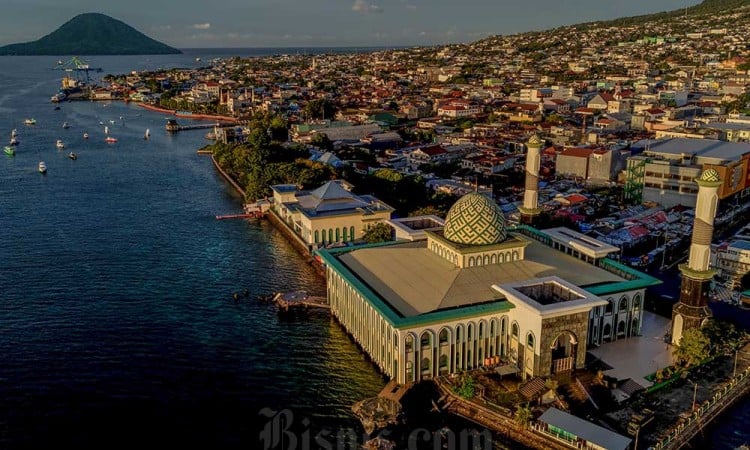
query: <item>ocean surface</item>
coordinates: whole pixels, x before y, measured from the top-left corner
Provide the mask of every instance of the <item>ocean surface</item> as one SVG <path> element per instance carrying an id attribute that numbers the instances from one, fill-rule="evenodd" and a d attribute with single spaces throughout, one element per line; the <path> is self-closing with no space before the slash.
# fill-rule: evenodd
<path id="1" fill-rule="evenodd" d="M 318 448 L 304 443 L 306 436 L 331 436 L 341 430 L 362 431 L 349 409 L 354 402 L 376 394 L 386 382 L 338 324 L 323 314 L 281 318 L 272 306 L 256 301 L 256 295 L 301 288 L 322 294 L 326 285 L 267 221 L 215 220 L 214 215 L 240 212 L 241 201 L 197 149 L 205 144 L 202 130 L 166 134 L 164 116 L 119 102 L 63 102 L 58 112 L 49 101 L 65 73 L 55 70 L 57 57 L 0 57 L 0 144 L 16 127 L 20 143 L 15 157 L 0 156 L 0 390 L 0 449 L 103 448 L 116 446 L 184 448 Z M 172 67 L 195 67 L 217 57 L 331 51 L 308 49 L 195 49 L 182 55 L 93 57 L 85 58 L 103 74 Z M 704 438 L 711 448 L 729 449 L 750 440 L 750 402 L 744 401 Z M 104 125 L 119 142 L 110 146 L 104 142 Z M 41 159 L 48 165 L 47 176 L 36 172 Z M 231 293 L 246 291 L 249 295 L 235 302 Z M 36 126 L 24 126 L 24 118 L 36 118 Z M 67 145 L 63 151 L 54 148 L 57 138 Z M 70 150 L 79 154 L 76 162 L 65 157 Z M 145 129 L 151 129 L 151 140 L 143 140 Z"/>
<path id="2" fill-rule="evenodd" d="M 64 74 L 56 69 L 57 57 L 0 57 L 0 138 L 5 146 L 14 127 L 20 141 L 15 158 L 0 154 L 0 300 L 0 449 L 33 448 L 106 448 L 112 445 L 202 445 L 208 448 L 258 448 L 258 435 L 271 411 L 291 410 L 300 431 L 359 427 L 349 410 L 354 402 L 377 393 L 386 382 L 337 324 L 324 314 L 293 318 L 279 317 L 273 306 L 256 301 L 256 296 L 299 287 L 322 294 L 326 286 L 278 232 L 265 221 L 215 220 L 215 215 L 241 212 L 241 201 L 216 172 L 207 157 L 195 154 L 206 142 L 203 130 L 166 134 L 165 117 L 122 102 L 63 102 L 58 112 L 49 101 Z M 86 57 L 103 74 L 162 67 L 195 67 L 194 54 L 162 56 Z M 104 125 L 119 142 L 110 146 L 104 142 Z M 246 290 L 249 295 L 235 304 L 231 293 Z M 47 175 L 36 172 L 40 160 L 47 162 Z M 24 126 L 24 118 L 36 118 L 36 126 Z M 66 149 L 56 150 L 55 139 L 63 139 Z M 75 162 L 65 157 L 70 150 L 79 155 Z M 227 55 L 202 51 L 203 58 Z M 151 129 L 151 140 L 143 140 L 145 129 Z"/>

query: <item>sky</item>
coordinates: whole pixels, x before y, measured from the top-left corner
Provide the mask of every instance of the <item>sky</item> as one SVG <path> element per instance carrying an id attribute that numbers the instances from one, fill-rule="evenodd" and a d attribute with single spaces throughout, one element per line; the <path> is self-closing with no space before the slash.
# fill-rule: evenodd
<path id="1" fill-rule="evenodd" d="M 178 48 L 360 46 L 402 46 L 468 42 L 496 34 L 510 34 L 571 24 L 682 8 L 699 3 L 699 0 L 215 0 L 131 0 L 123 1 L 101 0 L 4 0 L 0 19 L 0 45 L 35 40 L 52 31 L 77 14 L 88 12 L 99 12 L 119 19 L 151 37 Z"/>

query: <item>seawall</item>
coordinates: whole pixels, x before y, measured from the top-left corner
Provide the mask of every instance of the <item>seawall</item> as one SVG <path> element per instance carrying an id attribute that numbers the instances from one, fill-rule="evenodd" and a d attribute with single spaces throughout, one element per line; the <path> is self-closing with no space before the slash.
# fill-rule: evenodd
<path id="1" fill-rule="evenodd" d="M 242 195 L 244 200 L 246 193 L 236 181 L 227 173 L 222 169 L 216 160 L 213 154 L 210 155 L 213 164 L 217 170 L 234 188 L 238 193 Z"/>

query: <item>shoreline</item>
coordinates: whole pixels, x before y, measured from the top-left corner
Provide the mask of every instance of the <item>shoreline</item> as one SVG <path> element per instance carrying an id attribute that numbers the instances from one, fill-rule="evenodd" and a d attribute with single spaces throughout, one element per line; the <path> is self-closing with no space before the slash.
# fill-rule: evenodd
<path id="1" fill-rule="evenodd" d="M 135 103 L 140 107 L 141 107 L 150 111 L 165 114 L 172 115 L 179 118 L 183 118 L 199 120 L 220 120 L 235 123 L 240 122 L 237 118 L 219 115 L 199 114 L 187 114 L 181 113 L 175 110 L 159 107 L 141 102 Z"/>

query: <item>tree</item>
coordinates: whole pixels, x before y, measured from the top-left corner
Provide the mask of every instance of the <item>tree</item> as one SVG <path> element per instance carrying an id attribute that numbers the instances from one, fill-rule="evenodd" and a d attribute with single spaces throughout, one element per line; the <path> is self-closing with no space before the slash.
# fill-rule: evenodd
<path id="1" fill-rule="evenodd" d="M 303 110 L 307 117 L 313 119 L 333 119 L 337 111 L 336 107 L 329 99 L 316 99 L 307 103 Z"/>
<path id="2" fill-rule="evenodd" d="M 474 397 L 475 393 L 475 382 L 474 378 L 470 375 L 464 375 L 460 378 L 459 382 L 453 389 L 456 394 L 465 399 L 470 399 Z"/>
<path id="3" fill-rule="evenodd" d="M 679 343 L 673 350 L 673 354 L 678 361 L 684 362 L 687 367 L 697 364 L 709 356 L 710 342 L 709 338 L 705 335 L 701 329 L 697 328 L 691 328 L 684 331 Z"/>
<path id="4" fill-rule="evenodd" d="M 393 230 L 391 226 L 382 222 L 375 225 L 365 232 L 363 239 L 369 244 L 387 242 L 392 240 Z"/>
<path id="5" fill-rule="evenodd" d="M 532 412 L 527 402 L 527 404 L 518 407 L 516 411 L 514 416 L 516 424 L 523 429 L 529 428 L 528 427 L 532 418 Z"/>
<path id="6" fill-rule="evenodd" d="M 445 217 L 445 213 L 439 209 L 433 206 L 425 206 L 412 211 L 408 215 L 409 217 L 413 217 L 427 215 L 435 215 L 439 217 L 444 218 Z"/>
<path id="7" fill-rule="evenodd" d="M 750 271 L 749 271 L 743 275 L 740 282 L 741 286 L 741 289 L 746 290 L 750 289 Z"/>

